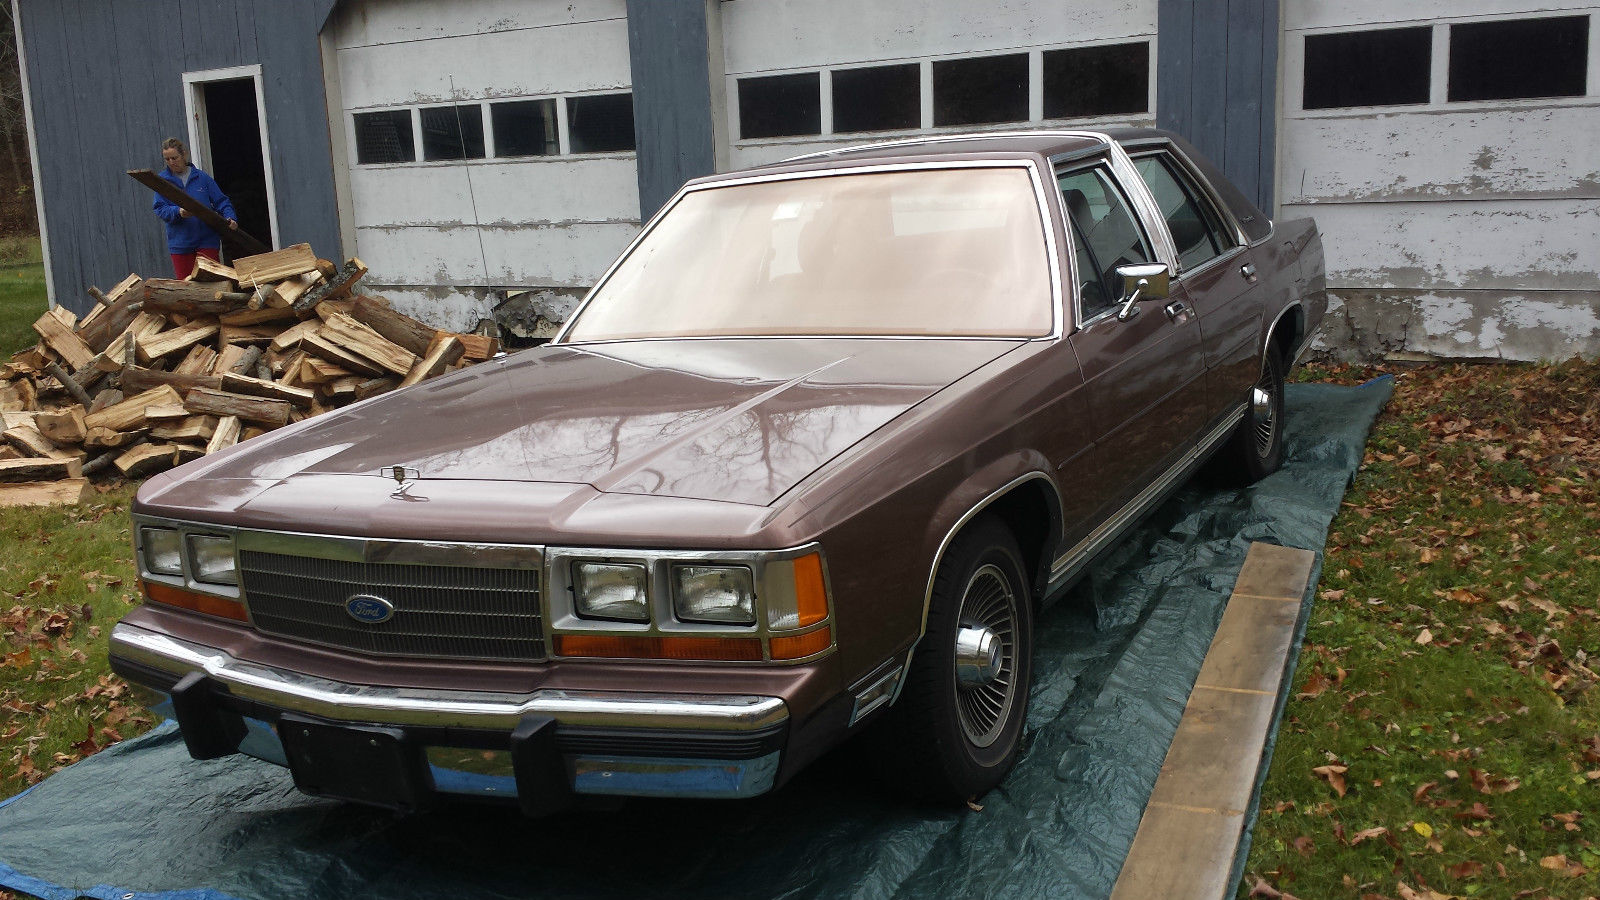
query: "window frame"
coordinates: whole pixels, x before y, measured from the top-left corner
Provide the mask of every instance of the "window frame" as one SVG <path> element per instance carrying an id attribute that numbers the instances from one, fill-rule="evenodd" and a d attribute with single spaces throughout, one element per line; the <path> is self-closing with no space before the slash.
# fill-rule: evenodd
<path id="1" fill-rule="evenodd" d="M 1199 213 L 1209 233 L 1228 241 L 1227 245 L 1219 248 L 1216 254 L 1199 265 L 1189 268 L 1183 268 L 1181 252 L 1175 258 L 1177 268 L 1172 274 L 1174 280 L 1205 271 L 1249 244 L 1248 238 L 1223 204 L 1213 194 L 1208 183 L 1195 172 L 1171 145 L 1128 148 L 1129 156 L 1137 175 L 1137 163 L 1145 158 L 1167 159 L 1171 164 L 1165 166 L 1187 198 L 1197 204 Z M 1163 214 L 1161 224 L 1171 237 L 1171 229 Z M 1142 186 L 1153 195 L 1153 191 L 1143 179 L 1142 175 L 1138 175 Z"/>
<path id="2" fill-rule="evenodd" d="M 1123 203 L 1152 261 L 1172 265 L 1163 258 L 1165 251 L 1159 243 L 1140 204 L 1120 178 L 1115 160 L 1104 155 L 1083 159 L 1073 159 L 1056 162 L 1053 166 L 1053 183 L 1061 212 L 1062 224 L 1067 243 L 1062 252 L 1070 261 L 1073 323 L 1078 331 L 1099 323 L 1116 312 L 1122 300 L 1112 296 L 1109 306 L 1086 318 L 1080 287 L 1084 279 L 1078 269 L 1074 227 L 1060 183 L 1063 178 L 1100 169 L 1104 180 Z M 1095 272 L 1095 276 L 1110 297 L 1109 287 L 1104 282 L 1103 273 Z M 1085 248 L 1092 258 L 1093 252 L 1085 240 Z"/>
<path id="3" fill-rule="evenodd" d="M 634 149 L 576 152 L 572 150 L 568 126 L 567 101 L 574 98 L 617 95 L 633 96 L 632 86 L 560 93 L 461 100 L 448 103 L 428 103 L 346 109 L 344 113 L 347 138 L 347 164 L 351 169 L 372 170 L 396 168 L 419 168 L 468 165 L 533 163 L 563 159 L 628 158 L 637 157 L 637 139 Z M 551 154 L 503 156 L 498 154 L 493 122 L 493 107 L 499 103 L 550 101 L 554 103 L 557 129 L 557 151 Z M 485 156 L 457 159 L 425 159 L 421 129 L 422 109 L 473 106 L 480 107 Z M 406 114 L 410 120 L 414 158 L 408 161 L 377 163 L 359 162 L 356 117 L 375 113 Z"/>

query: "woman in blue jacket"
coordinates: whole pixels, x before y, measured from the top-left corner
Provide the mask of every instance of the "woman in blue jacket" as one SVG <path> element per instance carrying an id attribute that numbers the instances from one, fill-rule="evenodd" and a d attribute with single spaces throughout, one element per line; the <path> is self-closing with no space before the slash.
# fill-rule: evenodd
<path id="1" fill-rule="evenodd" d="M 154 211 L 166 224 L 169 249 L 176 278 L 183 279 L 193 272 L 197 255 L 219 261 L 220 239 L 218 234 L 187 211 L 156 193 L 153 204 Z M 162 142 L 162 154 L 166 166 L 159 175 L 226 219 L 230 229 L 237 230 L 238 226 L 233 205 L 211 176 L 190 164 L 185 144 L 177 138 L 169 138 Z"/>

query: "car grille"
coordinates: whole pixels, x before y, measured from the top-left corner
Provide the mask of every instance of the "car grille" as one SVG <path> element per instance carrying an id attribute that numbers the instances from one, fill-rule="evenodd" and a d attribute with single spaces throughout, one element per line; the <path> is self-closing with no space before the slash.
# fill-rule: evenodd
<path id="1" fill-rule="evenodd" d="M 353 562 L 240 550 L 242 585 L 254 624 L 263 632 L 372 654 L 495 660 L 538 661 L 545 657 L 536 570 Z M 391 619 L 374 625 L 357 621 L 346 612 L 346 600 L 355 594 L 372 594 L 388 600 L 396 609 Z"/>

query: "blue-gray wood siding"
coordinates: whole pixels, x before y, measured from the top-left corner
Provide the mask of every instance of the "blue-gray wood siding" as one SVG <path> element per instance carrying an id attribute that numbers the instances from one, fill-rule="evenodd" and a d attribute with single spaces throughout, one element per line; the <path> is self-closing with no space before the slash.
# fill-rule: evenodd
<path id="1" fill-rule="evenodd" d="M 1158 14 L 1157 125 L 1183 135 L 1227 174 L 1264 211 L 1272 212 L 1276 175 L 1276 135 L 1279 23 L 1279 0 L 1160 0 Z"/>
<path id="2" fill-rule="evenodd" d="M 92 304 L 85 286 L 110 287 L 132 271 L 147 277 L 171 275 L 163 223 L 151 212 L 151 193 L 124 174 L 129 168 L 160 168 L 160 140 L 171 135 L 187 140 L 183 77 L 185 72 L 259 64 L 281 243 L 310 242 L 321 256 L 338 256 L 340 245 L 319 33 L 336 0 L 275 0 L 270 6 L 251 0 L 20 0 L 20 24 L 26 54 L 39 164 L 36 184 L 43 202 L 50 249 L 50 280 L 58 303 L 81 314 Z"/>
<path id="3" fill-rule="evenodd" d="M 636 139 L 639 194 L 642 219 L 649 219 L 687 179 L 714 173 L 716 157 L 709 64 L 709 15 L 715 12 L 708 0 L 626 0 Z"/>

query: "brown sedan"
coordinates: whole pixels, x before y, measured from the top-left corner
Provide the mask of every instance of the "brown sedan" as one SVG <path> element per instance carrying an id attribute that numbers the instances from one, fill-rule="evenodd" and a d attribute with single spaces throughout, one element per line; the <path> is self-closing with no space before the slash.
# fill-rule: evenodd
<path id="1" fill-rule="evenodd" d="M 1326 310 L 1321 244 L 1310 220 L 1274 224 L 1182 142 L 1163 132 L 1124 130 L 938 136 L 846 149 L 691 182 L 649 224 L 551 343 L 284 429 L 147 481 L 134 504 L 135 540 L 146 602 L 113 630 L 112 665 L 178 722 L 193 757 L 244 753 L 287 765 L 303 791 L 395 808 L 416 809 L 438 796 L 504 798 L 535 814 L 568 805 L 576 795 L 747 797 L 774 789 L 827 749 L 866 729 L 887 778 L 916 795 L 957 802 L 993 788 L 1015 760 L 1028 704 L 1033 618 L 1126 529 L 1206 461 L 1245 482 L 1275 470 L 1282 456 L 1283 380 Z"/>

